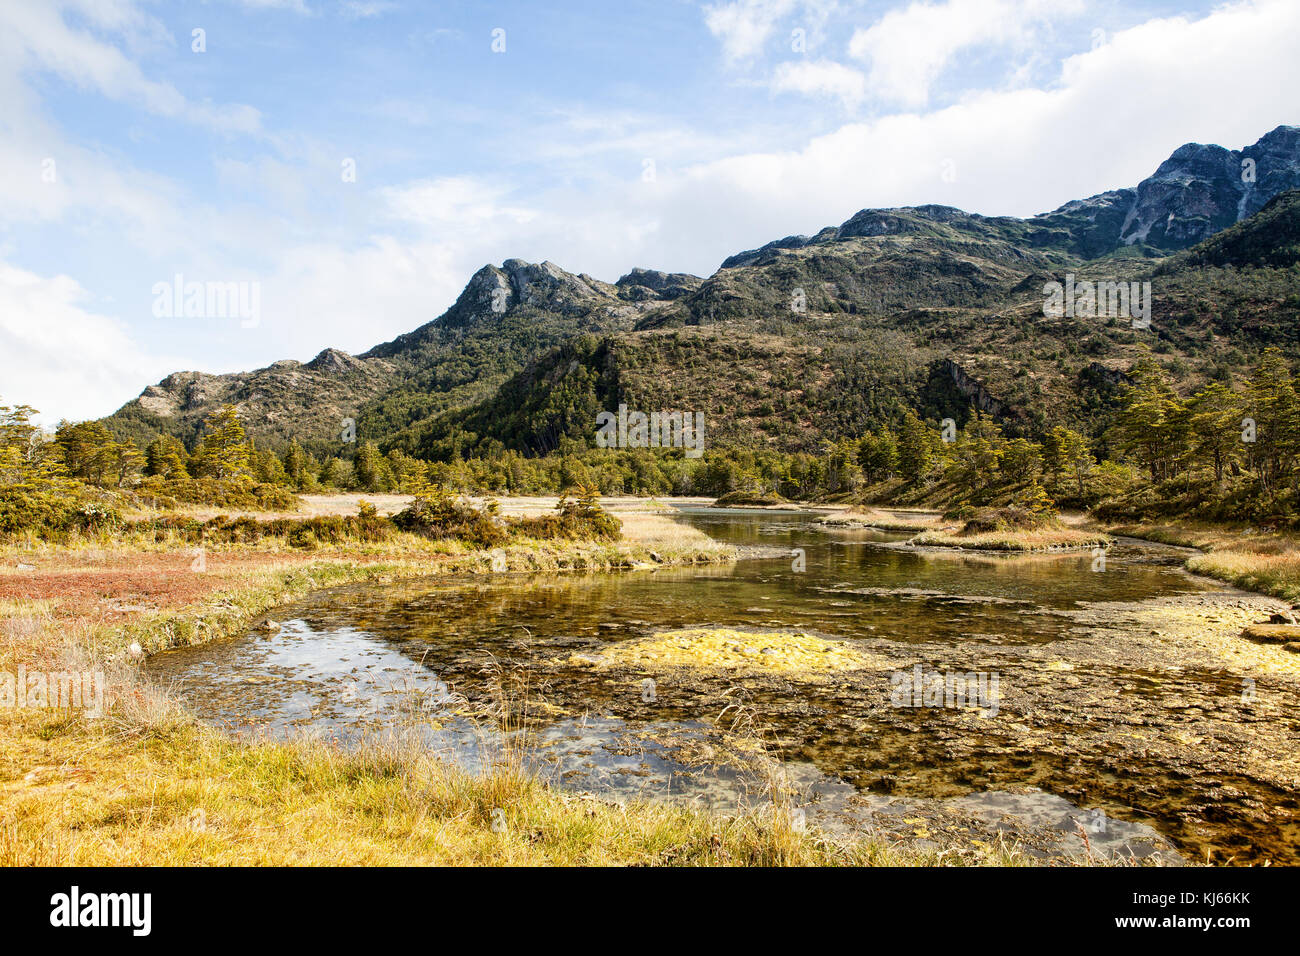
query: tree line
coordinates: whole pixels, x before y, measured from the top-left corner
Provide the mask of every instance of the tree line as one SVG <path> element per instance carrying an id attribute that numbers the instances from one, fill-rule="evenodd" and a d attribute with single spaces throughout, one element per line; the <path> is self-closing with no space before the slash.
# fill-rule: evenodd
<path id="1" fill-rule="evenodd" d="M 596 488 L 601 494 L 729 496 L 737 498 L 951 504 L 1018 504 L 1032 509 L 1093 508 L 1115 516 L 1179 512 L 1240 519 L 1294 515 L 1300 502 L 1300 399 L 1291 369 L 1279 350 L 1268 349 L 1250 375 L 1237 386 L 1215 380 L 1182 397 L 1154 357 L 1133 366 L 1110 425 L 1097 441 L 1065 425 L 1052 425 L 1035 438 L 1008 437 L 995 419 L 977 412 L 959 429 L 954 420 L 923 420 L 913 410 L 856 438 L 825 442 L 817 453 L 715 446 L 694 460 L 673 449 L 596 449 L 581 440 L 561 435 L 555 452 L 536 458 L 497 445 L 488 455 L 433 462 L 421 460 L 396 447 L 384 452 L 373 442 L 360 442 L 334 456 L 309 454 L 295 441 L 277 454 L 248 437 L 235 406 L 226 406 L 209 417 L 192 449 L 172 435 L 156 435 L 144 448 L 114 436 L 102 422 L 60 423 L 51 438 L 32 423 L 33 408 L 0 406 L 0 492 L 11 504 L 20 496 L 38 513 L 58 510 L 53 500 L 82 498 L 87 488 L 154 501 L 201 502 L 234 507 L 291 507 L 296 493 L 355 491 L 425 495 L 434 490 L 467 494 L 559 494 L 576 487 Z"/>

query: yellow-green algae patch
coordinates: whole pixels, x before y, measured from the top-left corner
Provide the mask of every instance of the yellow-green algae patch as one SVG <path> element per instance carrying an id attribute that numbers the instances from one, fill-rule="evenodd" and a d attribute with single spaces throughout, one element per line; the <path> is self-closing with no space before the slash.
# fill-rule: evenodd
<path id="1" fill-rule="evenodd" d="M 789 674 L 820 674 L 890 666 L 884 658 L 867 653 L 848 642 L 824 639 L 799 631 L 756 632 L 722 628 L 696 628 L 665 631 L 641 639 L 618 644 L 603 653 L 607 662 L 653 669 L 677 667 L 759 671 Z"/>

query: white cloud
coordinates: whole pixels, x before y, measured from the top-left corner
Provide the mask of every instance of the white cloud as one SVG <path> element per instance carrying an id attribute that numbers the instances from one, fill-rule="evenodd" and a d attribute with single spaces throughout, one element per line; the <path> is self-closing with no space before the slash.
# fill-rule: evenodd
<path id="1" fill-rule="evenodd" d="M 1300 5 L 1282 0 L 1249 0 L 1222 7 L 1199 19 L 1179 17 L 1158 20 L 1112 34 L 1108 44 L 1065 60 L 1057 81 L 1042 89 L 976 91 L 944 109 L 897 114 L 845 125 L 794 150 L 751 152 L 697 165 L 677 175 L 660 175 L 654 206 L 636 206 L 637 215 L 654 211 L 660 228 L 646 237 L 641 258 L 661 268 L 708 269 L 727 254 L 794 232 L 812 233 L 824 225 L 840 223 L 859 208 L 939 202 L 990 215 L 1031 215 L 1107 189 L 1136 185 L 1178 146 L 1192 140 L 1240 149 L 1280 123 L 1298 123 L 1293 91 L 1300 86 L 1300 59 L 1295 56 L 1295 37 L 1300 34 Z M 948 168 L 956 172 L 951 182 L 942 175 Z"/>
<path id="2" fill-rule="evenodd" d="M 771 84 L 773 90 L 779 92 L 795 92 L 813 96 L 823 96 L 839 99 L 848 108 L 856 107 L 864 98 L 866 89 L 866 77 L 859 71 L 832 61 L 820 60 L 816 61 L 788 61 L 780 64 L 774 72 Z"/>
<path id="3" fill-rule="evenodd" d="M 297 13 L 306 15 L 312 13 L 303 0 L 237 0 L 243 6 L 256 9 L 285 9 Z"/>
<path id="4" fill-rule="evenodd" d="M 366 19 L 379 16 L 397 8 L 397 4 L 386 0 L 341 0 L 339 5 L 341 14 L 348 19 Z"/>
<path id="5" fill-rule="evenodd" d="M 948 0 L 939 4 L 917 0 L 903 9 L 890 11 L 871 27 L 855 31 L 848 46 L 851 56 L 871 63 L 869 78 L 870 92 L 876 97 L 910 107 L 923 107 L 929 100 L 931 87 L 957 54 L 973 47 L 1032 47 L 1049 17 L 1079 13 L 1084 7 L 1083 0 Z"/>
<path id="6" fill-rule="evenodd" d="M 491 221 L 505 219 L 513 223 L 525 223 L 536 216 L 536 212 L 523 207 L 501 205 L 506 190 L 472 177 L 461 176 L 422 181 L 380 190 L 380 196 L 386 205 L 388 214 L 394 218 L 427 226 L 466 228 L 479 227 Z"/>
<path id="7" fill-rule="evenodd" d="M 75 420 L 102 415 L 138 394 L 144 386 L 183 366 L 183 361 L 171 356 L 150 356 L 128 333 L 118 320 L 86 310 L 87 293 L 74 279 L 63 275 L 45 278 L 0 261 L 0 354 L 5 355 L 4 402 L 33 405 L 41 412 L 40 421 L 48 425 L 64 417 Z"/>
<path id="8" fill-rule="evenodd" d="M 796 8 L 798 0 L 732 0 L 734 1 L 705 7 L 705 23 L 709 30 L 722 41 L 724 56 L 732 62 L 748 59 L 758 54 L 771 35 L 777 22 Z"/>
<path id="9" fill-rule="evenodd" d="M 237 104 L 222 106 L 191 102 L 171 84 L 152 80 L 114 44 L 101 40 L 89 32 L 71 27 L 64 17 L 68 11 L 87 16 L 101 28 L 120 35 L 126 46 L 162 44 L 169 36 L 160 23 L 123 4 L 92 5 L 82 0 L 42 3 L 9 3 L 0 5 L 0 63 L 5 64 L 3 72 L 18 73 L 26 69 L 38 68 L 50 71 L 70 83 L 161 116 L 176 118 L 234 133 L 254 133 L 261 127 L 260 113 L 250 106 Z"/>

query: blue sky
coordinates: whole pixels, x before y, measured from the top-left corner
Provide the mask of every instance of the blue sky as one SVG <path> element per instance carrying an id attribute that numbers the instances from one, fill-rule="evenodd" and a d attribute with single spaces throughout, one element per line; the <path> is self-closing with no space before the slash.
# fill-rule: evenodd
<path id="1" fill-rule="evenodd" d="M 864 207 L 943 202 L 986 214 L 1030 215 L 1111 187 L 1136 184 L 1180 143 L 1199 140 L 1240 148 L 1281 123 L 1299 123 L 1300 4 L 1286 0 L 1120 3 L 1103 0 L 738 0 L 589 3 L 428 3 L 415 0 L 0 0 L 0 401 L 36 404 L 47 419 L 104 415 L 171 370 L 234 371 L 312 355 L 328 345 L 358 352 L 438 316 L 480 265 L 518 256 L 613 280 L 636 265 L 709 274 L 726 255 L 794 232 L 811 233 Z M 228 316 L 158 316 L 155 286 L 176 276 L 198 283 L 257 283 L 258 321 Z"/>

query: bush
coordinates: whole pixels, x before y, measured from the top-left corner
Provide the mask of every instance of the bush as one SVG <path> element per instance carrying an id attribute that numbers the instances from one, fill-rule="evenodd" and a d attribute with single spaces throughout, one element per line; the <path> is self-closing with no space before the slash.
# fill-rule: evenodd
<path id="1" fill-rule="evenodd" d="M 267 511 L 296 511 L 301 503 L 295 494 L 284 487 L 252 481 L 246 478 L 222 479 L 208 477 L 195 479 L 186 477 L 163 480 L 156 478 L 146 479 L 137 490 L 137 495 L 184 503 L 208 505 L 217 507 Z"/>
<path id="2" fill-rule="evenodd" d="M 487 511 L 476 508 L 467 500 L 453 497 L 441 492 L 435 492 L 426 497 L 417 497 L 407 508 L 396 514 L 390 519 L 393 525 L 404 531 L 434 539 L 446 538 L 463 540 L 483 548 L 493 547 L 506 543 L 510 536 L 503 521 Z"/>
<path id="3" fill-rule="evenodd" d="M 28 533 L 42 536 L 65 531 L 70 527 L 78 505 L 77 499 L 53 490 L 39 489 L 28 486 L 13 486 L 0 489 L 0 536 L 9 537 Z"/>
<path id="4" fill-rule="evenodd" d="M 502 520 L 496 513 L 495 502 L 480 510 L 466 500 L 436 493 L 428 497 L 419 497 L 407 508 L 392 517 L 392 523 L 402 530 L 431 538 L 457 539 L 486 548 L 498 546 L 517 536 L 543 540 L 618 540 L 621 536 L 621 523 L 597 505 L 595 491 L 588 490 L 576 501 L 563 498 L 557 503 L 556 514 Z"/>
<path id="5" fill-rule="evenodd" d="M 557 505 L 557 514 L 512 519 L 511 529 L 518 534 L 535 539 L 593 540 L 618 540 L 621 536 L 621 523 L 593 501 L 570 501 L 562 498 Z"/>
<path id="6" fill-rule="evenodd" d="M 114 531 L 122 528 L 123 520 L 119 511 L 115 508 L 92 502 L 86 502 L 74 508 L 70 514 L 68 524 L 69 530 L 86 531 L 94 532 L 103 530 Z"/>
<path id="7" fill-rule="evenodd" d="M 308 518 L 282 518 L 262 522 L 248 515 L 233 519 L 225 515 L 219 515 L 207 521 L 181 516 L 169 516 L 136 522 L 130 525 L 131 530 L 153 535 L 155 541 L 163 541 L 169 536 L 176 536 L 189 543 L 251 544 L 267 538 L 282 538 L 292 547 L 314 550 L 322 543 L 341 544 L 350 541 L 375 542 L 387 539 L 393 533 L 393 524 L 378 515 L 375 508 L 363 505 L 358 514 L 351 516 L 320 516 Z"/>
<path id="8" fill-rule="evenodd" d="M 1013 506 L 985 511 L 967 519 L 960 533 L 964 535 L 1023 530 L 1035 530 L 1053 525 L 1055 521 L 1054 516 L 1044 512 Z"/>

